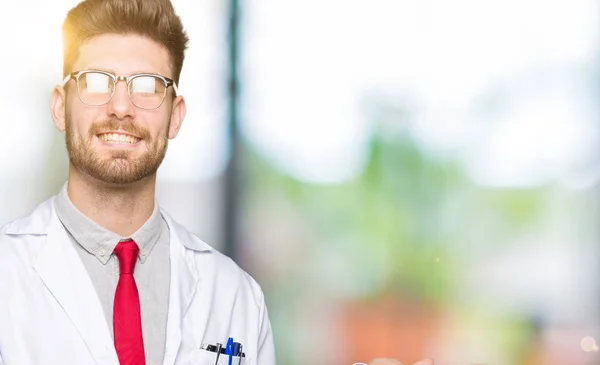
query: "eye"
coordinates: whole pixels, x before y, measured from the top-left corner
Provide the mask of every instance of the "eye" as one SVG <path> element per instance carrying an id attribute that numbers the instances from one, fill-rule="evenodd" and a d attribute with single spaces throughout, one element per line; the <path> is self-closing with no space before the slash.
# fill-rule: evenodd
<path id="1" fill-rule="evenodd" d="M 162 93 L 162 89 L 164 89 L 164 85 L 161 89 L 159 85 L 163 84 L 162 80 L 156 77 L 152 76 L 140 76 L 135 78 L 131 81 L 130 92 L 138 94 L 149 94 Z"/>
<path id="2" fill-rule="evenodd" d="M 92 72 L 88 72 L 80 76 L 79 81 L 81 91 L 83 91 L 86 93 L 111 93 L 113 86 L 113 81 L 108 75 L 101 73 Z"/>

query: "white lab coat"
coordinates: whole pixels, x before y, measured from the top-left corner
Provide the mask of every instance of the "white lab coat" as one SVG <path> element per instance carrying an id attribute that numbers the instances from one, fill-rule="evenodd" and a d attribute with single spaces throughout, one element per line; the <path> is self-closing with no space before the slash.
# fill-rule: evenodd
<path id="1" fill-rule="evenodd" d="M 41 204 L 28 216 L 14 221 L 0 228 L 0 365 L 89 365 L 94 364 L 119 365 L 113 342 L 102 307 L 90 278 L 54 209 L 53 197 Z M 275 365 L 275 359 L 272 333 L 262 291 L 257 283 L 231 260 L 203 242 L 162 212 L 170 228 L 170 247 L 171 279 L 164 365 L 213 365 L 215 355 L 199 348 L 205 343 L 225 343 L 230 336 L 243 345 L 243 351 L 247 354 L 246 365 Z"/>

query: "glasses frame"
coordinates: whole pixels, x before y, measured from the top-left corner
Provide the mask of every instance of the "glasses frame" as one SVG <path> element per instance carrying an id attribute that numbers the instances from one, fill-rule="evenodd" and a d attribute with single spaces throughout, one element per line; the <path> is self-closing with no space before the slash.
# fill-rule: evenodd
<path id="1" fill-rule="evenodd" d="M 62 86 L 65 87 L 70 80 L 74 80 L 77 85 L 77 92 L 79 100 L 85 105 L 92 106 L 101 106 L 105 105 L 112 100 L 116 90 L 116 87 L 119 81 L 125 81 L 127 84 L 127 93 L 132 104 L 138 108 L 145 110 L 155 110 L 161 107 L 165 99 L 168 87 L 172 86 L 176 96 L 178 93 L 178 89 L 176 84 L 173 80 L 158 74 L 148 73 L 143 73 L 126 76 L 118 76 L 112 73 L 106 71 L 89 69 L 91 70 L 81 70 L 70 73 L 64 78 Z M 135 104 L 131 98 L 130 84 L 135 78 L 149 76 L 159 78 L 164 82 L 165 86 L 161 102 L 156 108 L 144 108 Z M 88 73 L 99 73 L 110 77 L 114 82 L 115 86 L 112 91 L 110 96 L 106 102 L 102 104 L 89 104 L 84 102 L 81 97 L 79 89 L 79 77 Z"/>

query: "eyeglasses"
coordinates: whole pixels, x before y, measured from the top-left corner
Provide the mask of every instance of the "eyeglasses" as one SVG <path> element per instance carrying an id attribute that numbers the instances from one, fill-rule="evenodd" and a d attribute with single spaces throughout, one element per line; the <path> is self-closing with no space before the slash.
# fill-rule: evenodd
<path id="1" fill-rule="evenodd" d="M 63 87 L 71 80 L 75 80 L 77 84 L 78 97 L 83 104 L 91 106 L 101 106 L 107 104 L 112 98 L 115 92 L 117 83 L 121 80 L 126 82 L 128 86 L 128 94 L 131 101 L 135 106 L 141 109 L 150 110 L 156 109 L 160 107 L 164 101 L 168 87 L 172 86 L 176 94 L 177 92 L 177 87 L 174 81 L 161 75 L 153 74 L 137 74 L 126 77 L 124 76 L 117 76 L 109 72 L 94 70 L 80 70 L 72 73 L 66 76 L 63 81 Z"/>

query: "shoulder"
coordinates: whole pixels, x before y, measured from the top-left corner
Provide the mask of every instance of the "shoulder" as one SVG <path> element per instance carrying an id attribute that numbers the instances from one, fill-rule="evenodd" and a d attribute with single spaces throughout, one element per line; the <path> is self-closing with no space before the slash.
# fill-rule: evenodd
<path id="1" fill-rule="evenodd" d="M 54 203 L 55 195 L 39 204 L 26 216 L 20 217 L 6 223 L 0 227 L 0 243 L 4 237 L 14 235 L 14 236 L 23 235 L 42 235 L 46 234 L 48 226 L 55 217 Z"/>
<path id="2" fill-rule="evenodd" d="M 178 223 L 165 211 L 161 211 L 171 231 L 171 236 L 177 240 L 184 246 L 186 250 L 193 251 L 196 264 L 201 276 L 206 280 L 213 280 L 216 287 L 227 287 L 232 292 L 241 293 L 253 298 L 253 300 L 258 307 L 264 306 L 264 295 L 261 287 L 255 279 L 232 259 L 207 243 L 202 240 L 183 226 Z"/>
<path id="3" fill-rule="evenodd" d="M 29 214 L 6 223 L 0 227 L 0 269 L 7 270 L 14 268 L 23 264 L 31 265 L 44 243 L 48 228 L 55 217 L 53 205 L 53 197 L 39 204 L 30 214 Z"/>

